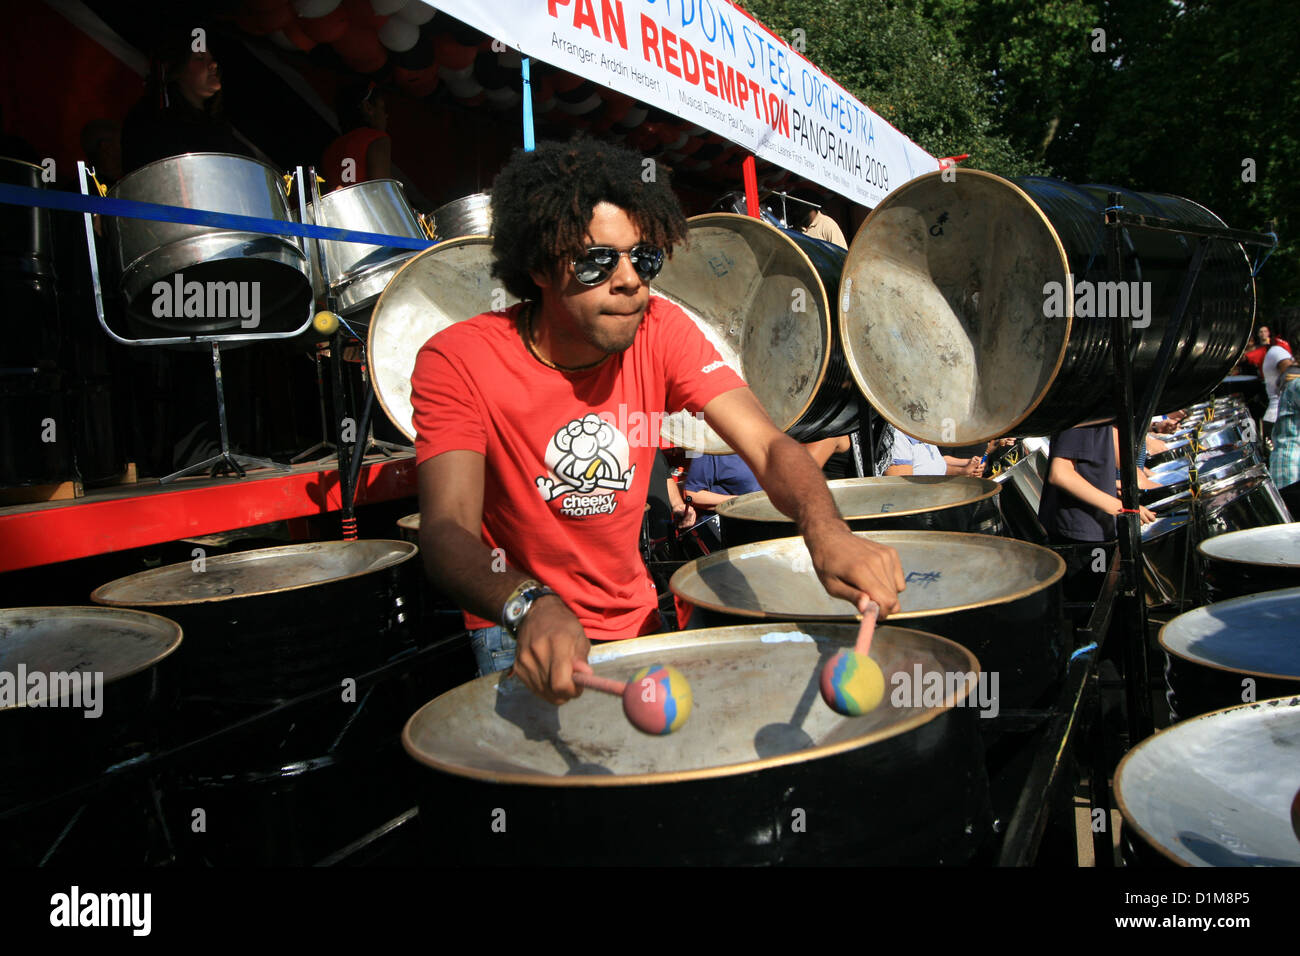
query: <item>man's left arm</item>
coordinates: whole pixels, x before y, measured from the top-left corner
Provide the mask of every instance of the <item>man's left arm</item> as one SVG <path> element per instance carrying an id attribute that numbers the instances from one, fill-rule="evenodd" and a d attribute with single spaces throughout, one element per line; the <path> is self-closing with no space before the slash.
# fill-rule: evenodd
<path id="1" fill-rule="evenodd" d="M 741 387 L 718 394 L 702 408 L 706 420 L 747 463 L 777 509 L 795 521 L 806 542 L 815 570 L 829 594 L 858 605 L 863 592 L 880 605 L 882 617 L 899 609 L 898 594 L 905 587 L 903 572 L 896 550 L 854 536 L 836 509 L 824 476 L 804 447 L 777 429 L 750 389 Z"/>

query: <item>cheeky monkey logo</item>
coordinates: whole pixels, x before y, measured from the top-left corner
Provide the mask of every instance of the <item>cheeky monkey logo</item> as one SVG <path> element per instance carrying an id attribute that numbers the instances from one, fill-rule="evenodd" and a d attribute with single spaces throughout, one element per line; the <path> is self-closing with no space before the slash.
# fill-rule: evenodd
<path id="1" fill-rule="evenodd" d="M 546 451 L 545 462 L 552 474 L 535 478 L 538 491 L 547 503 L 564 495 L 559 514 L 577 517 L 613 513 L 617 507 L 615 491 L 630 491 L 635 467 L 628 467 L 630 456 L 628 440 L 623 433 L 593 413 L 570 421 L 552 435 Z"/>

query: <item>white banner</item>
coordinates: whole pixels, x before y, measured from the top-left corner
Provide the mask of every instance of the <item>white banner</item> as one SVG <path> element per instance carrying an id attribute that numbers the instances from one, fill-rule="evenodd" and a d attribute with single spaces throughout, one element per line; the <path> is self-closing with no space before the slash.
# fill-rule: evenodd
<path id="1" fill-rule="evenodd" d="M 916 176 L 939 169 L 938 161 L 880 118 L 786 44 L 726 0 L 433 0 L 431 5 L 527 55 L 660 108 L 715 133 L 784 168 L 865 206 L 874 207 L 886 194 Z"/>

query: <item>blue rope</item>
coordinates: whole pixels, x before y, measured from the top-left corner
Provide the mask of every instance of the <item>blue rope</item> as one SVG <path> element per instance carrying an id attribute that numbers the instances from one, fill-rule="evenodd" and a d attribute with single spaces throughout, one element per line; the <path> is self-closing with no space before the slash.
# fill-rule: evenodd
<path id="1" fill-rule="evenodd" d="M 1070 660 L 1073 660 L 1081 656 L 1097 649 L 1098 645 L 1095 641 L 1075 650 L 1070 656 Z"/>
<path id="2" fill-rule="evenodd" d="M 4 184 L 0 184 L 0 203 L 102 215 L 232 229 L 240 231 L 341 241 L 418 250 L 422 250 L 434 244 L 431 240 L 389 235 L 256 217 L 129 200 L 94 197 L 73 193 Z"/>

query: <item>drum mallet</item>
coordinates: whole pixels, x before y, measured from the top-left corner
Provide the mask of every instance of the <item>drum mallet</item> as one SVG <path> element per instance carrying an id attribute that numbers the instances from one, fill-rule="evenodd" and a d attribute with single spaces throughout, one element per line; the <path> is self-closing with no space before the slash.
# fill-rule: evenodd
<path id="1" fill-rule="evenodd" d="M 867 600 L 862 610 L 863 615 L 855 647 L 851 650 L 841 649 L 823 667 L 820 684 L 823 699 L 835 712 L 848 716 L 858 716 L 874 709 L 880 704 L 884 694 L 884 678 L 879 666 L 868 655 L 876 624 L 879 607 L 875 602 Z"/>

